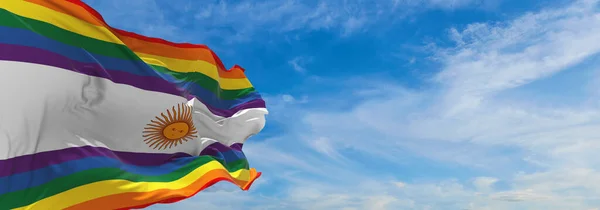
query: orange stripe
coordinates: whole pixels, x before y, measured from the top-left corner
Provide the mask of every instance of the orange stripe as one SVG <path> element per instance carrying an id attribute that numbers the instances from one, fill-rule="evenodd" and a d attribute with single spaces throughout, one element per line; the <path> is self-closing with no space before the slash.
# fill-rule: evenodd
<path id="1" fill-rule="evenodd" d="M 236 65 L 227 71 L 217 55 L 205 45 L 182 43 L 174 43 L 161 39 L 144 36 L 135 33 L 113 28 L 106 23 L 101 15 L 95 10 L 79 0 L 59 1 L 35 0 L 26 0 L 29 2 L 37 4 L 61 13 L 69 15 L 92 24 L 108 28 L 124 43 L 134 52 L 149 54 L 166 57 L 188 60 L 202 60 L 210 63 L 216 66 L 219 71 L 219 76 L 225 78 L 245 78 L 244 69 Z"/>
<path id="2" fill-rule="evenodd" d="M 95 25 L 106 27 L 108 26 L 101 20 L 97 19 L 97 17 L 82 9 L 75 6 L 71 4 L 65 4 L 65 1 L 58 1 L 38 0 L 27 0 L 25 1 L 40 5 L 58 12 L 70 15 L 79 19 Z"/>
<path id="3" fill-rule="evenodd" d="M 190 197 L 220 181 L 228 181 L 240 186 L 246 185 L 241 189 L 247 190 L 255 179 L 256 180 L 261 174 L 252 169 L 249 182 L 229 178 L 231 177 L 228 172 L 222 169 L 217 169 L 209 172 L 204 175 L 199 179 L 187 187 L 177 190 L 157 190 L 149 192 L 134 192 L 117 194 L 103 197 L 77 204 L 66 209 L 67 210 L 79 210 L 102 209 L 120 209 L 143 208 L 158 203 L 173 203 Z"/>

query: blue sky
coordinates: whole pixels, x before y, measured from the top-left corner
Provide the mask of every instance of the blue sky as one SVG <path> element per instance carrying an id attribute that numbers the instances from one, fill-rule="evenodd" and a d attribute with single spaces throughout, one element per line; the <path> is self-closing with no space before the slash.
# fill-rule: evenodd
<path id="1" fill-rule="evenodd" d="M 351 0 L 212 1 L 86 0 L 115 27 L 176 41 L 208 44 L 228 66 L 238 64 L 244 67 L 248 76 L 267 101 L 270 112 L 265 130 L 247 142 L 244 149 L 250 161 L 263 175 L 250 191 L 243 192 L 227 183 L 220 183 L 194 197 L 175 204 L 154 206 L 148 209 L 307 209 L 311 210 L 350 209 L 461 209 L 600 209 L 600 160 L 597 155 L 600 145 L 600 14 L 598 0 L 560 1 L 474 0 L 389 0 L 373 1 Z"/>

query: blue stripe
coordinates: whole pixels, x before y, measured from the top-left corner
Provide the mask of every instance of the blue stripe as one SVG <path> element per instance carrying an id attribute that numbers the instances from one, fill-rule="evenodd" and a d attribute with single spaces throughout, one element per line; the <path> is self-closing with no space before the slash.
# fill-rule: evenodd
<path id="1" fill-rule="evenodd" d="M 170 173 L 183 167 L 195 160 L 195 157 L 181 157 L 157 166 L 141 166 L 126 164 L 115 158 L 109 157 L 89 157 L 51 165 L 46 167 L 31 171 L 15 174 L 10 176 L 0 177 L 0 183 L 4 183 L 0 187 L 0 195 L 42 185 L 54 179 L 58 178 L 86 170 L 102 168 L 120 168 L 121 170 L 136 174 L 150 176 L 157 176 Z M 242 152 L 231 150 L 224 152 L 219 152 L 217 156 L 212 156 L 218 159 L 225 160 L 226 163 L 237 161 L 241 159 L 246 159 Z"/>
<path id="2" fill-rule="evenodd" d="M 239 105 L 261 98 L 260 94 L 255 91 L 237 99 L 229 100 L 224 100 L 217 97 L 214 93 L 195 83 L 178 80 L 167 74 L 161 73 L 154 70 L 144 62 L 140 61 L 125 60 L 117 58 L 91 53 L 82 48 L 76 47 L 59 42 L 28 30 L 23 29 L 0 26 L 0 43 L 26 46 L 39 48 L 65 56 L 73 60 L 85 63 L 96 63 L 102 66 L 106 71 L 117 71 L 130 73 L 135 75 L 161 78 L 189 91 L 189 93 L 199 99 L 203 102 L 215 108 L 222 109 L 231 109 Z"/>

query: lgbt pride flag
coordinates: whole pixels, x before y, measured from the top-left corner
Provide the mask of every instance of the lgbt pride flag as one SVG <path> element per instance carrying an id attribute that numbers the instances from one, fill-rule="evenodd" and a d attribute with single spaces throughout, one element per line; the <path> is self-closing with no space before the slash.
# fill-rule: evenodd
<path id="1" fill-rule="evenodd" d="M 0 209 L 119 209 L 142 208 L 153 204 L 174 202 L 189 197 L 216 182 L 226 179 L 246 191 L 260 174 L 249 165 L 242 151 L 242 145 L 246 139 L 262 130 L 267 112 L 264 101 L 251 84 L 240 67 L 227 70 L 213 51 L 203 45 L 173 43 L 160 39 L 147 37 L 110 27 L 96 11 L 78 0 L 0 0 Z"/>

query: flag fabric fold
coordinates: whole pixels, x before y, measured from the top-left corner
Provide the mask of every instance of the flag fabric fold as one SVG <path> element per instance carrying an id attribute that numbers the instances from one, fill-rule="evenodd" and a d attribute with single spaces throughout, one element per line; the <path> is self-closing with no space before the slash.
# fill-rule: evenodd
<path id="1" fill-rule="evenodd" d="M 161 39 L 148 37 L 110 27 L 95 10 L 79 0 L 52 1 L 42 0 L 1 0 L 0 9 L 0 209 L 122 209 L 141 208 L 158 203 L 169 203 L 188 198 L 219 181 L 229 181 L 246 191 L 261 173 L 250 167 L 241 147 L 247 138 L 260 132 L 264 126 L 267 110 L 264 101 L 238 65 L 228 70 L 213 51 L 204 45 L 172 42 Z"/>

